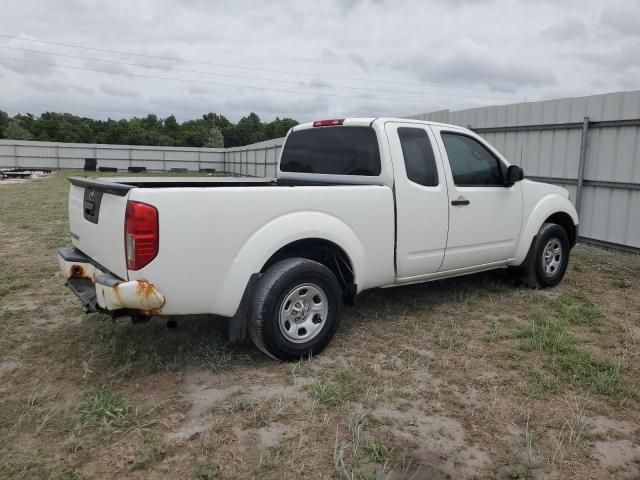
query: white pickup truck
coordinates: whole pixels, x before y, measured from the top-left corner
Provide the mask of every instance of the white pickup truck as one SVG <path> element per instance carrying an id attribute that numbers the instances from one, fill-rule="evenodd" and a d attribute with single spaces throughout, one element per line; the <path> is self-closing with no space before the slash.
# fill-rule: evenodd
<path id="1" fill-rule="evenodd" d="M 265 353 L 283 361 L 318 353 L 335 334 L 343 302 L 353 304 L 358 293 L 375 287 L 390 287 L 451 277 L 497 268 L 517 267 L 529 285 L 554 286 L 563 278 L 577 233 L 578 217 L 565 189 L 523 179 L 523 172 L 471 130 L 451 125 L 393 118 L 321 120 L 292 128 L 286 137 L 275 179 L 231 178 L 70 178 L 69 219 L 73 247 L 59 250 L 59 264 L 70 288 L 82 301 L 86 311 L 131 316 L 136 323 L 157 315 L 167 316 L 201 314 L 228 318 L 231 341 L 249 337 Z"/>

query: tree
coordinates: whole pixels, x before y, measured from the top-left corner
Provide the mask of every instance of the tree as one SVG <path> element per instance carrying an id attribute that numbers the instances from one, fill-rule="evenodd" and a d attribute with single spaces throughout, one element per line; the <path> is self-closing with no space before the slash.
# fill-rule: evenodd
<path id="1" fill-rule="evenodd" d="M 253 112 L 247 116 L 242 118 L 238 123 L 235 130 L 237 145 L 246 145 L 260 142 L 266 139 L 264 132 L 264 125 L 261 121 L 259 116 Z"/>
<path id="2" fill-rule="evenodd" d="M 204 146 L 212 148 L 224 148 L 224 138 L 219 128 L 215 125 L 210 128 L 208 138 Z"/>
<path id="3" fill-rule="evenodd" d="M 0 111 L 0 138 L 4 138 L 4 132 L 9 123 L 9 117 L 7 113 L 1 110 Z"/>
<path id="4" fill-rule="evenodd" d="M 290 127 L 298 124 L 295 120 L 287 118 L 277 118 L 269 123 L 264 123 L 257 114 L 251 113 L 235 124 L 224 116 L 213 112 L 205 114 L 200 118 L 179 123 L 173 114 L 163 119 L 154 114 L 126 119 L 114 120 L 115 119 L 99 120 L 77 116 L 69 113 L 45 112 L 37 116 L 30 114 L 17 114 L 12 118 L 7 113 L 0 111 L 0 137 L 74 143 L 96 143 L 203 147 L 229 147 L 245 145 L 284 136 Z"/>
<path id="5" fill-rule="evenodd" d="M 23 127 L 22 122 L 18 119 L 14 118 L 9 121 L 7 126 L 4 131 L 4 137 L 8 139 L 21 140 L 30 140 L 34 137 L 27 129 Z"/>

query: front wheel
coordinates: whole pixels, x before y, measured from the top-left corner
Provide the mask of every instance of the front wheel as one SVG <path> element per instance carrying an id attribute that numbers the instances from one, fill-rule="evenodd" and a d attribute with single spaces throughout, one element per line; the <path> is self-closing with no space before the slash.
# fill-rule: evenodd
<path id="1" fill-rule="evenodd" d="M 570 249 L 570 245 L 567 233 L 563 227 L 557 224 L 549 223 L 545 223 L 541 227 L 535 240 L 532 245 L 524 265 L 526 281 L 531 286 L 539 286 L 543 288 L 555 286 L 561 281 L 565 274 L 568 265 Z"/>
<path id="2" fill-rule="evenodd" d="M 291 258 L 280 261 L 269 268 L 258 281 L 249 312 L 249 334 L 254 344 L 261 350 L 270 356 L 283 361 L 297 360 L 301 358 L 319 353 L 328 343 L 334 335 L 337 328 L 341 311 L 341 288 L 334 274 L 325 266 L 315 261 L 303 258 Z"/>

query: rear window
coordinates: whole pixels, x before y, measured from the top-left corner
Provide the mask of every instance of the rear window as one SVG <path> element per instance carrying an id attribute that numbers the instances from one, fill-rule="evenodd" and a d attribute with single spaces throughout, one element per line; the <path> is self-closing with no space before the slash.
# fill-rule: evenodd
<path id="1" fill-rule="evenodd" d="M 371 127 L 356 126 L 350 127 L 317 127 L 292 132 L 286 141 L 282 155 L 280 169 L 285 172 L 348 175 L 377 176 L 381 171 L 380 155 L 376 133 Z"/>

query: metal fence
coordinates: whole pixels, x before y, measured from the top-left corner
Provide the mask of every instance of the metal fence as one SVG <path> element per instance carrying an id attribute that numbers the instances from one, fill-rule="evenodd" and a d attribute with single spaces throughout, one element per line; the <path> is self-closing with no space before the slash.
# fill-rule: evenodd
<path id="1" fill-rule="evenodd" d="M 484 107 L 452 112 L 448 110 L 416 115 L 409 118 L 436 121 L 470 127 L 483 136 L 512 162 L 523 166 L 526 177 L 565 186 L 570 192 L 571 198 L 580 213 L 580 236 L 592 242 L 640 251 L 640 91 L 635 91 L 592 96 L 499 106 Z M 212 169 L 232 175 L 274 177 L 283 138 L 241 147 L 223 149 L 127 146 L 123 145 L 78 144 L 0 140 L 0 167 L 83 168 L 85 158 L 96 158 L 98 166 L 115 167 L 125 169 L 131 166 L 144 166 L 151 170 L 169 170 L 173 168 L 185 168 L 189 170 Z"/>
<path id="2" fill-rule="evenodd" d="M 0 140 L 0 167 L 16 167 L 62 169 L 76 169 L 83 168 L 86 159 L 96 159 L 98 167 L 113 167 L 125 170 L 129 167 L 145 167 L 150 170 L 167 170 L 177 168 L 197 171 L 201 169 L 214 169 L 224 172 L 225 149 L 203 148 L 181 148 L 177 147 L 112 145 L 100 144 L 84 144 L 4 140 Z"/>
<path id="3" fill-rule="evenodd" d="M 271 177 L 275 176 L 278 157 L 283 142 L 282 138 L 241 147 L 229 148 L 187 148 L 177 147 L 66 143 L 7 140 L 0 140 L 0 168 L 10 168 L 14 167 L 58 169 L 80 169 L 84 167 L 85 159 L 95 159 L 98 167 L 109 167 L 125 170 L 131 167 L 145 167 L 149 170 L 168 171 L 174 168 L 195 171 L 210 169 L 233 175 Z"/>
<path id="4" fill-rule="evenodd" d="M 412 116 L 411 118 L 461 125 L 472 129 L 483 136 L 512 162 L 523 167 L 528 178 L 561 185 L 570 191 L 571 198 L 580 214 L 580 237 L 592 242 L 636 251 L 640 250 L 640 91 L 634 91 L 530 103 L 477 108 L 453 112 L 442 111 Z"/>

